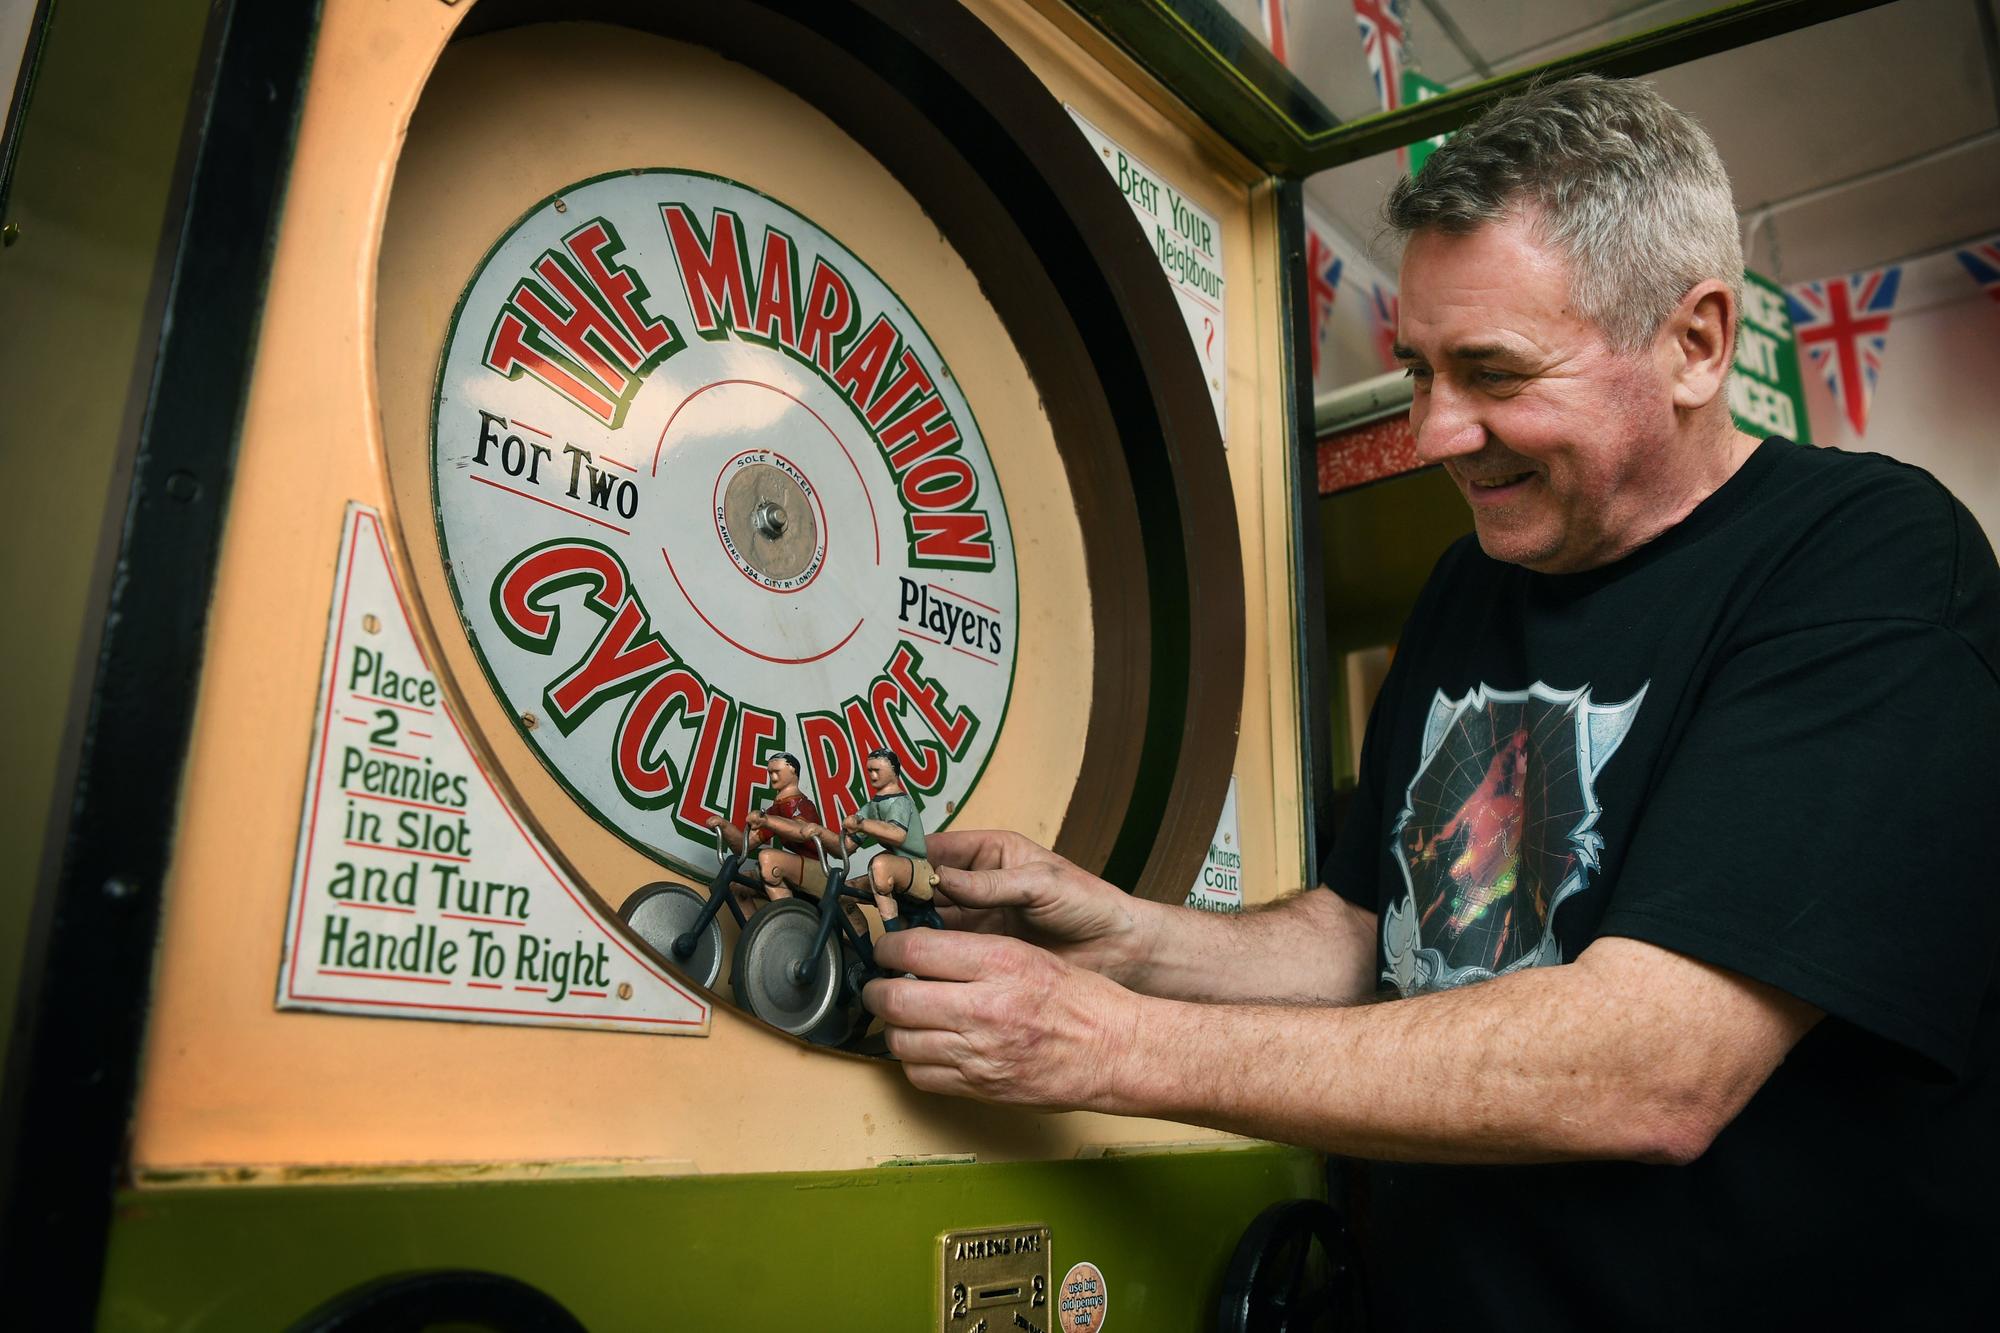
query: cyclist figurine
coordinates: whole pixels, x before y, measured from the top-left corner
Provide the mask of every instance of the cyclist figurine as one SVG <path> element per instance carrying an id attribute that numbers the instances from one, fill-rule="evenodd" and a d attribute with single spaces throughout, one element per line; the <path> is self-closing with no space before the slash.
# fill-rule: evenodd
<path id="1" fill-rule="evenodd" d="M 914 924 L 941 925 L 931 905 L 935 875 L 926 855 L 925 836 L 914 797 L 903 786 L 900 762 L 890 749 L 871 750 L 864 764 L 868 786 L 874 797 L 842 822 L 846 848 L 850 851 L 869 840 L 880 844 L 880 849 L 867 866 L 865 886 L 872 894 L 886 931 L 900 931 Z M 897 895 L 913 900 L 918 921 L 913 922 L 901 915 Z"/>
<path id="2" fill-rule="evenodd" d="M 766 766 L 768 785 L 777 793 L 766 809 L 749 814 L 747 838 L 720 816 L 711 816 L 709 827 L 722 829 L 729 841 L 749 852 L 754 847 L 758 872 L 769 900 L 789 899 L 796 888 L 817 895 L 826 885 L 824 865 L 812 841 L 819 826 L 819 813 L 813 801 L 802 792 L 798 757 L 782 752 L 771 756 Z M 735 885 L 739 898 L 748 898 L 748 892 L 738 880 Z"/>

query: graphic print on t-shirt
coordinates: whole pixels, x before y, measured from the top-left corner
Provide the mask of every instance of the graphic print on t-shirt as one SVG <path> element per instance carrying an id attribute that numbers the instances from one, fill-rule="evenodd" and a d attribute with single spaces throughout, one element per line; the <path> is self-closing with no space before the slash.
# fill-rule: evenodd
<path id="1" fill-rule="evenodd" d="M 1501 692 L 1480 685 L 1455 702 L 1439 692 L 1432 703 L 1414 776 L 1390 835 L 1407 893 L 1383 915 L 1384 977 L 1406 995 L 1462 985 L 1521 968 L 1564 962 L 1554 930 L 1555 912 L 1565 900 L 1585 888 L 1602 850 L 1594 782 L 1636 719 L 1646 688 L 1621 704 L 1594 704 L 1588 687 L 1563 692 L 1538 681 L 1524 691 Z"/>

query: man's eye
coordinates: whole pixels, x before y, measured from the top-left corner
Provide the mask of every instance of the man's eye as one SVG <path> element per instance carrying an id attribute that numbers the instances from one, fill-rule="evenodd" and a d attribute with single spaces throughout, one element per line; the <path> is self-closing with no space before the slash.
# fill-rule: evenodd
<path id="1" fill-rule="evenodd" d="M 1428 385 L 1433 373 L 1429 367 L 1414 365 L 1406 365 L 1404 369 L 1405 377 L 1418 383 Z"/>
<path id="2" fill-rule="evenodd" d="M 1502 386 L 1511 384 L 1519 380 L 1520 376 L 1514 373 L 1500 370 L 1484 369 L 1476 372 L 1475 379 L 1483 386 Z"/>

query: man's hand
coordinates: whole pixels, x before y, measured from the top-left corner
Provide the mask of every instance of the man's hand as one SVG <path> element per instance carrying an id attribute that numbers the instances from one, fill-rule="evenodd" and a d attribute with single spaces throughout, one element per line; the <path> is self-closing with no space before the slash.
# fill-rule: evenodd
<path id="1" fill-rule="evenodd" d="M 863 1001 L 888 1024 L 887 1041 L 917 1088 L 995 1101 L 1171 1119 L 1335 1153 L 1393 1160 L 1502 1163 L 1594 1159 L 1684 1163 L 1700 1156 L 1820 1015 L 1818 1009 L 1768 986 L 1637 940 L 1600 938 L 1571 964 L 1529 969 L 1419 998 L 1364 1005 L 1190 1003 L 1137 994 L 1018 940 L 918 928 L 886 936 L 875 947 L 879 965 L 923 976 L 870 981 Z"/>
<path id="2" fill-rule="evenodd" d="M 935 833 L 927 838 L 927 856 L 939 875 L 934 905 L 947 925 L 961 931 L 1009 935 L 1044 947 L 1066 962 L 1122 980 L 1125 969 L 1144 953 L 1140 926 L 1150 905 L 1136 899 L 1022 836 L 1011 832 L 978 830 Z M 926 975 L 920 967 L 902 969 Z"/>
<path id="3" fill-rule="evenodd" d="M 747 827 L 752 831 L 762 831 L 766 829 L 768 817 L 763 810 L 754 810 L 749 813 L 746 821 Z"/>
<path id="4" fill-rule="evenodd" d="M 877 963 L 892 973 L 915 972 L 921 979 L 890 976 L 867 983 L 863 1003 L 886 1021 L 886 1041 L 913 1086 L 926 1091 L 1036 1107 L 1121 1110 L 1122 1064 L 1131 1051 L 1141 998 L 1109 980 L 1019 940 L 947 930 L 915 929 L 885 936 L 874 945 Z"/>

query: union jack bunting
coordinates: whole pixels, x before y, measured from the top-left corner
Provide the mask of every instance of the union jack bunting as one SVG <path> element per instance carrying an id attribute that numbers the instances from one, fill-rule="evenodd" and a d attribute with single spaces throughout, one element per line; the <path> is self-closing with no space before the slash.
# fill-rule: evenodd
<path id="1" fill-rule="evenodd" d="M 1324 242 L 1316 231 L 1308 229 L 1307 242 L 1307 262 L 1312 372 L 1316 381 L 1320 372 L 1322 344 L 1328 320 L 1335 302 L 1344 261 Z"/>
<path id="2" fill-rule="evenodd" d="M 1900 281 L 1900 264 L 1870 272 L 1825 279 L 1792 287 L 1787 295 L 1797 343 L 1821 374 L 1857 436 L 1862 437 L 1880 371 L 1890 320 Z"/>
<path id="3" fill-rule="evenodd" d="M 1280 64 L 1289 67 L 1289 20 L 1287 0 L 1260 0 L 1260 14 L 1266 43 Z"/>
<path id="4" fill-rule="evenodd" d="M 1957 250 L 1956 257 L 1985 293 L 1996 302 L 2000 302 L 2000 236 L 1970 248 Z"/>
<path id="5" fill-rule="evenodd" d="M 1395 289 L 1374 282 L 1371 287 L 1370 317 L 1375 344 L 1380 363 L 1385 370 L 1396 368 L 1398 363 L 1393 350 L 1397 335 L 1399 312 L 1399 297 Z"/>
<path id="6" fill-rule="evenodd" d="M 1352 0 L 1369 69 L 1377 87 L 1379 101 L 1385 111 L 1396 110 L 1401 104 L 1401 74 L 1406 60 L 1407 0 Z"/>

